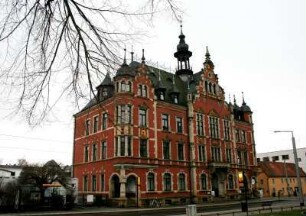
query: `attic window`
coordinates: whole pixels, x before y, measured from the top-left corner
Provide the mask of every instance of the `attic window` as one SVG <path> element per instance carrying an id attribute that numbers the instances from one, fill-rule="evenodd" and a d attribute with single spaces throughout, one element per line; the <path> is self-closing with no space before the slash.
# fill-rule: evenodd
<path id="1" fill-rule="evenodd" d="M 164 93 L 162 92 L 160 92 L 160 98 L 158 99 L 163 100 L 164 100 Z"/>
<path id="2" fill-rule="evenodd" d="M 108 92 L 107 94 L 107 88 L 103 88 L 102 91 L 102 97 L 107 97 Z"/>
<path id="3" fill-rule="evenodd" d="M 174 95 L 174 103 L 177 104 L 178 104 L 178 96 L 176 95 Z"/>

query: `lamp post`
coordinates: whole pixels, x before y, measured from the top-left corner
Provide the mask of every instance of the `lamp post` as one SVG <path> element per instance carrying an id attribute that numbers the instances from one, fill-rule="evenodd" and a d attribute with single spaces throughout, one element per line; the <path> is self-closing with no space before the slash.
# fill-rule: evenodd
<path id="1" fill-rule="evenodd" d="M 300 206 L 304 206 L 303 192 L 302 187 L 300 175 L 298 161 L 296 146 L 295 142 L 295 138 L 292 130 L 276 130 L 278 131 L 274 131 L 274 133 L 291 133 L 292 137 L 292 142 L 294 158 L 296 171 L 298 185 L 299 191 L 299 196 Z"/>
<path id="2" fill-rule="evenodd" d="M 239 157 L 238 158 L 238 162 L 239 166 L 241 164 L 242 171 L 239 171 L 238 174 L 238 179 L 239 183 L 243 183 L 243 191 L 244 197 L 244 202 L 242 202 L 243 199 L 241 199 L 241 207 L 242 212 L 246 212 L 248 216 L 248 198 L 247 200 L 248 193 L 247 195 L 248 187 L 248 183 L 245 171 L 243 166 Z"/>

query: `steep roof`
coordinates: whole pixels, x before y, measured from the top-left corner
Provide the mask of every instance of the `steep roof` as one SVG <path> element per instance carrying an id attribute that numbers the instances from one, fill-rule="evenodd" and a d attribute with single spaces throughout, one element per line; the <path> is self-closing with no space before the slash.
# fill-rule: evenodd
<path id="1" fill-rule="evenodd" d="M 269 177 L 286 177 L 286 169 L 287 171 L 287 176 L 290 177 L 296 177 L 296 173 L 295 164 L 291 163 L 277 162 L 261 162 L 258 164 L 264 173 Z M 306 173 L 300 168 L 299 167 L 300 176 L 302 177 L 306 177 Z"/>

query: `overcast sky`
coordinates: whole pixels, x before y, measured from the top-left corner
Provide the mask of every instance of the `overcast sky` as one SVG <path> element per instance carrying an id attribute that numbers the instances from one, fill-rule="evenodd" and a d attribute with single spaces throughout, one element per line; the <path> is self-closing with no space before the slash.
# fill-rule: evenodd
<path id="1" fill-rule="evenodd" d="M 306 4 L 306 0 L 231 0 L 216 0 L 212 1 L 195 0 L 191 1 L 184 1 L 183 31 L 190 50 L 193 54 L 190 60 L 194 72 L 198 72 L 203 67 L 205 47 L 209 47 L 211 58 L 215 65 L 215 72 L 219 77 L 219 83 L 225 90 L 227 101 L 229 97 L 235 95 L 240 106 L 242 98 L 241 93 L 243 90 L 246 103 L 251 107 L 253 114 L 256 148 L 259 153 L 264 152 L 288 149 L 292 148 L 290 134 L 274 134 L 273 130 L 294 130 L 297 148 L 306 147 L 306 132 L 305 128 L 306 118 L 304 112 L 306 108 Z M 31 162 L 45 162 L 52 159 L 65 164 L 72 164 L 73 125 L 73 115 L 77 110 L 70 104 L 57 108 L 57 116 L 55 121 L 45 122 L 40 126 L 35 128 L 29 128 L 21 115 L 3 119 L 10 110 L 1 100 L 0 111 L 0 164 L 16 163 L 17 159 L 24 158 Z M 153 28 L 148 27 L 149 37 L 144 39 L 140 44 L 134 44 L 135 55 L 141 56 L 141 48 L 144 48 L 146 58 L 164 67 L 174 69 L 176 65 L 176 60 L 173 56 L 179 40 L 178 36 L 180 32 L 179 23 L 172 20 L 166 16 L 162 16 L 155 20 Z"/>

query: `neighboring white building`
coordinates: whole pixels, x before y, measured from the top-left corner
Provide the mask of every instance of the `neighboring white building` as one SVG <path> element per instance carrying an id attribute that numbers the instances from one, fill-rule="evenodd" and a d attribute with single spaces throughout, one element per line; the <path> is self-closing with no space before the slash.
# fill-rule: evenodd
<path id="1" fill-rule="evenodd" d="M 295 163 L 294 158 L 293 150 L 291 149 L 289 150 L 283 150 L 270 152 L 262 153 L 257 153 L 257 162 L 264 161 L 272 161 L 283 162 L 285 161 L 291 163 Z M 297 151 L 297 155 L 299 163 L 299 165 L 306 173 L 306 148 L 298 148 Z"/>
<path id="2" fill-rule="evenodd" d="M 3 186 L 3 184 L 16 179 L 18 178 L 22 170 L 22 167 L 17 165 L 0 165 L 0 180 L 2 184 Z"/>

